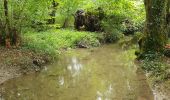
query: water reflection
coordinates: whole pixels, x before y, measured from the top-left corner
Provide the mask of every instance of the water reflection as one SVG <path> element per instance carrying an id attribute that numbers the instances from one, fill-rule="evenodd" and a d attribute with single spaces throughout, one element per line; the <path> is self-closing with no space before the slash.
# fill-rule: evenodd
<path id="1" fill-rule="evenodd" d="M 71 72 L 72 76 L 73 77 L 74 77 L 80 74 L 80 70 L 81 71 L 83 67 L 81 63 L 80 62 L 77 57 L 73 57 L 71 58 L 71 62 L 68 66 L 67 69 Z"/>
<path id="2" fill-rule="evenodd" d="M 102 100 L 103 94 L 98 91 L 97 92 L 97 99 L 95 100 Z"/>
<path id="3" fill-rule="evenodd" d="M 131 88 L 129 80 L 127 80 L 127 86 L 130 91 L 131 91 Z"/>
<path id="4" fill-rule="evenodd" d="M 64 77 L 63 76 L 59 76 L 59 85 L 64 85 Z"/>
<path id="5" fill-rule="evenodd" d="M 37 75 L 31 74 L 33 75 L 28 75 L 15 79 L 9 81 L 3 84 L 0 88 L 4 88 L 5 92 L 2 93 L 4 98 L 7 100 L 138 100 L 137 98 L 138 96 L 145 97 L 149 98 L 146 100 L 153 100 L 148 96 L 153 96 L 148 92 L 149 88 L 147 87 L 143 88 L 145 83 L 147 84 L 144 80 L 139 77 L 141 76 L 136 75 L 136 68 L 133 64 L 133 58 L 125 59 L 125 54 L 121 50 L 116 47 L 112 46 L 103 46 L 105 47 L 98 48 L 93 52 L 86 50 L 75 50 L 73 54 L 66 54 L 60 58 L 56 64 L 50 66 L 44 71 Z M 16 93 L 20 93 L 19 95 Z"/>
<path id="6" fill-rule="evenodd" d="M 108 88 L 105 88 L 107 89 L 103 92 L 97 91 L 97 99 L 95 100 L 112 100 L 112 97 L 115 96 L 113 90 L 112 84 L 110 84 Z"/>

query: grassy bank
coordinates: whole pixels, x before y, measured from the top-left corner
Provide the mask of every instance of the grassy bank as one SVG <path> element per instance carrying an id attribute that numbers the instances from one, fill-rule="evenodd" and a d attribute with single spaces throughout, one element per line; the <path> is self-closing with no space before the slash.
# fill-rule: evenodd
<path id="1" fill-rule="evenodd" d="M 98 37 L 97 33 L 85 32 L 80 32 L 73 30 L 65 30 L 59 29 L 61 30 L 51 30 L 43 32 L 28 32 L 23 35 L 23 48 L 25 48 L 31 50 L 35 52 L 39 52 L 50 56 L 54 58 L 60 53 L 60 50 L 65 49 L 79 47 L 85 48 L 96 47 L 100 45 L 98 38 Z"/>
<path id="2" fill-rule="evenodd" d="M 99 38 L 98 35 L 99 33 L 84 32 L 80 32 L 73 30 L 65 30 L 59 29 L 61 30 L 50 30 L 43 32 L 29 31 L 23 34 L 22 35 L 22 44 L 20 48 L 14 49 L 9 49 L 2 47 L 0 47 L 0 51 L 4 53 L 0 53 L 0 84 L 9 79 L 25 74 L 31 73 L 36 71 L 40 71 L 47 63 L 51 62 L 56 59 L 61 52 L 61 51 L 66 50 L 70 48 L 74 48 L 79 47 L 84 48 L 88 48 L 100 46 Z"/>

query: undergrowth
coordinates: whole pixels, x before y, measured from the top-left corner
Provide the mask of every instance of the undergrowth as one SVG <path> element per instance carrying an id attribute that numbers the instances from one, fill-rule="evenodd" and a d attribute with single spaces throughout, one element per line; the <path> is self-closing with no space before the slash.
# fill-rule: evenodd
<path id="1" fill-rule="evenodd" d="M 86 45 L 88 47 L 92 47 L 99 46 L 100 44 L 97 38 L 97 37 L 96 33 L 86 32 L 80 32 L 73 30 L 65 30 L 59 29 L 57 30 L 50 30 L 43 32 L 35 32 L 33 31 L 27 32 L 24 34 L 23 35 L 23 42 L 22 46 L 27 49 L 29 49 L 35 52 L 43 53 L 49 55 L 53 57 L 57 57 L 57 53 L 58 54 L 60 53 L 60 49 L 74 48 L 75 47 L 82 44 L 82 45 Z"/>
<path id="2" fill-rule="evenodd" d="M 170 77 L 170 67 L 167 62 L 168 61 L 164 58 L 165 57 L 160 55 L 160 54 L 150 54 L 146 55 L 146 56 L 144 60 L 142 60 L 142 68 L 147 71 L 154 80 L 156 82 L 161 82 L 169 79 Z"/>
<path id="3" fill-rule="evenodd" d="M 143 59 L 141 60 L 141 64 L 140 64 L 143 69 L 147 72 L 151 79 L 153 79 L 153 81 L 157 83 L 165 81 L 170 79 L 170 59 L 165 57 L 163 54 L 149 52 L 148 54 L 143 55 Z M 119 45 L 124 49 L 128 49 L 129 50 L 133 48 L 137 50 L 138 50 L 139 47 L 138 47 L 137 43 L 140 39 L 142 36 L 142 34 L 140 33 L 136 33 L 132 36 L 129 36 L 124 38 L 119 41 Z"/>

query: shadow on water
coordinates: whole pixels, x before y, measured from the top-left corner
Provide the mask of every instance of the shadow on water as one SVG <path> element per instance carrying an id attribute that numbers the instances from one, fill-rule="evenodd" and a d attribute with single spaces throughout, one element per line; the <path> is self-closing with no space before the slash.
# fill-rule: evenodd
<path id="1" fill-rule="evenodd" d="M 134 60 L 135 56 L 133 55 L 134 51 L 124 51 L 120 49 L 115 45 L 106 45 L 99 48 L 96 48 L 92 50 L 83 49 L 79 49 L 71 51 L 66 52 L 65 54 L 61 56 L 58 62 L 47 67 L 48 69 L 44 70 L 40 73 L 29 75 L 24 76 L 10 80 L 5 83 L 1 86 L 1 100 L 153 100 L 152 92 L 146 80 L 146 78 L 142 70 L 138 69 L 136 65 L 134 64 Z"/>

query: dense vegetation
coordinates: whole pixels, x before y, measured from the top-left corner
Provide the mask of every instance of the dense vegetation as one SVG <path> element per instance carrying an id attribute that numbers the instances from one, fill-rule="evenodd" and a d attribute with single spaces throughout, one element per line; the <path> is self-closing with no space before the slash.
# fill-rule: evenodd
<path id="1" fill-rule="evenodd" d="M 120 33 L 126 32 L 128 35 L 129 33 L 125 31 L 129 31 L 133 33 L 138 30 L 142 28 L 142 24 L 144 23 L 145 13 L 143 8 L 144 6 L 138 1 L 130 1 L 126 0 L 114 1 L 107 0 L 109 1 L 98 0 L 96 1 L 86 0 L 88 1 L 78 0 L 80 1 L 74 0 L 67 0 L 63 1 L 57 0 L 47 0 L 49 1 L 44 0 L 36 1 L 36 2 L 32 0 L 27 1 L 27 0 L 18 1 L 12 0 L 3 0 L 0 5 L 1 5 L 0 12 L 1 16 L 0 23 L 1 30 L 0 34 L 0 42 L 2 45 L 6 45 L 6 47 L 10 47 L 12 45 L 17 46 L 22 45 L 21 38 L 21 36 L 25 34 L 26 33 L 37 33 L 37 32 L 42 33 L 46 31 L 49 32 L 48 30 L 53 30 L 57 28 L 67 28 L 74 27 L 74 19 L 76 11 L 81 9 L 85 12 L 87 12 L 87 14 L 86 14 L 90 20 L 87 21 L 94 21 L 91 17 L 95 17 L 94 20 L 95 22 L 98 18 L 98 16 L 100 20 L 93 24 L 100 24 L 97 26 L 100 26 L 102 30 L 101 31 L 107 34 L 102 34 L 106 38 L 107 42 L 112 42 L 118 40 L 123 35 Z M 142 14 L 139 17 L 138 14 Z M 88 15 L 88 14 L 88 13 L 92 15 Z M 90 26 L 88 27 L 92 27 L 94 26 Z M 138 10 L 139 12 L 135 11 Z M 91 24 L 90 22 L 88 23 Z"/>

